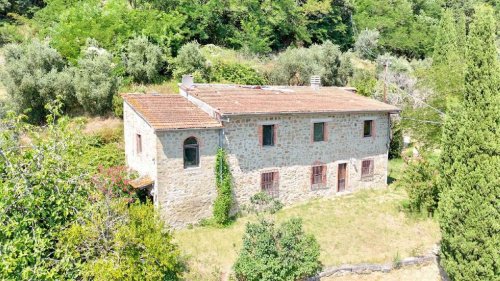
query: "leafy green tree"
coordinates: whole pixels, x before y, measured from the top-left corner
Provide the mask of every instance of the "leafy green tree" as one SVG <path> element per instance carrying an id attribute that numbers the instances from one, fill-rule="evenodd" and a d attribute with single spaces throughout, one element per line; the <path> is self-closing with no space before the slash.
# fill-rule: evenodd
<path id="1" fill-rule="evenodd" d="M 74 98 L 70 75 L 65 68 L 65 62 L 58 52 L 49 46 L 47 42 L 41 42 L 35 39 L 30 42 L 26 42 L 21 44 L 10 44 L 6 46 L 4 50 L 5 58 L 5 66 L 4 70 L 1 74 L 2 82 L 6 87 L 8 93 L 12 99 L 12 105 L 17 112 L 24 112 L 29 109 L 30 110 L 27 114 L 29 121 L 35 123 L 43 121 L 47 112 L 44 105 L 56 99 L 56 96 L 61 96 L 65 104 L 71 104 Z"/>
<path id="2" fill-rule="evenodd" d="M 442 152 L 440 163 L 441 183 L 441 196 L 439 204 L 440 224 L 442 236 L 441 247 L 442 265 L 452 280 L 495 280 L 500 274 L 500 255 L 498 250 L 500 246 L 499 228 L 500 214 L 499 204 L 500 200 L 500 188 L 498 172 L 500 168 L 500 129 L 500 100 L 499 96 L 500 88 L 498 54 L 495 45 L 495 35 L 496 27 L 493 12 L 490 7 L 481 6 L 476 9 L 470 28 L 467 40 L 467 49 L 465 83 L 465 94 L 462 102 L 448 111 L 443 131 Z"/>
<path id="3" fill-rule="evenodd" d="M 87 47 L 84 51 L 83 55 L 78 61 L 78 65 L 75 70 L 74 81 L 74 85 L 77 99 L 85 111 L 92 114 L 101 114 L 111 110 L 113 96 L 117 93 L 119 82 L 113 71 L 114 67 L 112 55 L 104 49 L 100 48 L 94 40 L 88 40 Z"/>
<path id="4" fill-rule="evenodd" d="M 154 44 L 148 41 L 147 37 L 143 36 L 139 36 L 130 40 L 129 40 L 125 48 L 125 52 L 123 58 L 127 73 L 133 77 L 134 81 L 142 83 L 152 82 L 158 79 L 165 65 L 165 60 L 161 48 Z"/>
<path id="5" fill-rule="evenodd" d="M 293 218 L 276 227 L 273 222 L 262 219 L 257 223 L 248 223 L 245 232 L 243 239 L 243 247 L 234 266 L 234 270 L 238 280 L 256 281 L 303 280 L 316 274 L 321 270 L 322 266 L 319 260 L 319 245 L 314 236 L 304 233 L 301 220 L 297 218 Z"/>
<path id="6" fill-rule="evenodd" d="M 177 56 L 174 61 L 175 68 L 174 73 L 174 77 L 178 79 L 183 75 L 188 74 L 193 74 L 196 76 L 200 76 L 204 80 L 208 80 L 209 76 L 209 71 L 206 58 L 203 55 L 200 50 L 200 45 L 195 42 L 191 42 L 182 46 L 179 51 Z"/>
<path id="7" fill-rule="evenodd" d="M 373 60 L 377 57 L 379 52 L 378 48 L 378 42 L 380 34 L 377 30 L 364 29 L 358 36 L 356 40 L 354 48 L 356 52 L 361 58 L 366 59 Z"/>
<path id="8" fill-rule="evenodd" d="M 356 88 L 358 94 L 368 97 L 372 97 L 375 92 L 377 83 L 376 74 L 374 70 L 370 69 L 358 68 L 354 68 L 352 77 L 350 81 L 351 85 Z"/>
<path id="9" fill-rule="evenodd" d="M 210 69 L 210 82 L 228 83 L 226 82 L 247 85 L 263 85 L 267 83 L 264 76 L 251 67 L 243 64 L 237 63 L 232 63 L 216 62 Z"/>
<path id="10" fill-rule="evenodd" d="M 279 54 L 276 58 L 274 65 L 269 74 L 271 83 L 285 85 L 309 85 L 311 75 L 320 75 L 324 86 L 330 86 L 335 85 L 339 86 L 347 83 L 348 76 L 352 76 L 352 69 L 349 58 L 343 55 L 337 45 L 328 41 L 320 45 L 313 45 L 308 48 L 290 48 Z"/>
<path id="11" fill-rule="evenodd" d="M 76 219 L 87 203 L 90 188 L 87 170 L 71 164 L 74 158 L 78 156 L 82 147 L 82 140 L 79 127 L 71 126 L 66 118 L 55 119 L 60 115 L 61 105 L 58 101 L 47 107 L 49 113 L 46 128 L 33 127 L 22 122 L 22 117 L 17 117 L 11 114 L 1 122 L 0 161 L 0 228 L 0 280 L 47 280 L 67 279 L 64 268 L 57 268 L 60 260 L 55 251 L 61 232 Z"/>
<path id="12" fill-rule="evenodd" d="M 168 13 L 153 9 L 133 9 L 126 0 L 111 0 L 103 2 L 98 0 L 72 1 L 61 0 L 50 0 L 45 8 L 36 13 L 35 22 L 40 29 L 40 36 L 47 36 L 51 38 L 51 45 L 55 48 L 66 58 L 71 62 L 76 62 L 88 38 L 94 38 L 104 48 L 117 55 L 132 37 L 139 35 L 143 35 L 148 37 L 152 43 L 162 46 L 163 53 L 170 54 L 171 50 L 177 51 L 183 40 L 183 32 L 181 28 L 185 18 L 176 11 Z"/>
<path id="13" fill-rule="evenodd" d="M 367 0 L 354 1 L 355 12 L 353 17 L 357 28 L 361 30 L 368 29 L 375 29 L 380 31 L 380 35 L 379 44 L 385 51 L 389 51 L 397 55 L 403 55 L 411 57 L 422 57 L 431 53 L 434 41 L 432 36 L 428 36 L 435 33 L 441 10 L 439 1 L 426 1 L 398 0 L 394 1 L 388 0 L 377 1 Z"/>

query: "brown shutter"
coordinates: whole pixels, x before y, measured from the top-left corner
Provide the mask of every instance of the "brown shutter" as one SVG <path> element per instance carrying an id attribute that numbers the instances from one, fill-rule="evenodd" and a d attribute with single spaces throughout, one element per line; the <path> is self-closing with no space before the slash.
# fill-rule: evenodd
<path id="1" fill-rule="evenodd" d="M 324 141 L 327 142 L 328 142 L 329 137 L 328 130 L 328 122 L 324 122 Z"/>
<path id="2" fill-rule="evenodd" d="M 262 125 L 258 125 L 258 137 L 259 145 L 262 146 L 263 146 L 263 127 Z"/>
<path id="3" fill-rule="evenodd" d="M 277 136 L 278 128 L 278 124 L 274 124 L 273 129 L 274 127 L 273 138 L 273 144 L 276 145 L 277 145 Z"/>
<path id="4" fill-rule="evenodd" d="M 325 165 L 320 166 L 322 167 L 322 183 L 324 186 L 325 188 L 326 186 L 327 175 L 326 177 L 327 166 Z"/>

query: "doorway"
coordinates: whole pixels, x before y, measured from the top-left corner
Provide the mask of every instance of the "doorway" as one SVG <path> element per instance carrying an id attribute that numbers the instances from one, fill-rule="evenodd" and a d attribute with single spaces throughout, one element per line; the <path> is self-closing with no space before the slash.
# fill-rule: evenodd
<path id="1" fill-rule="evenodd" d="M 347 179 L 347 163 L 343 163 L 338 165 L 338 190 L 336 191 L 341 192 L 345 191 L 346 187 Z"/>

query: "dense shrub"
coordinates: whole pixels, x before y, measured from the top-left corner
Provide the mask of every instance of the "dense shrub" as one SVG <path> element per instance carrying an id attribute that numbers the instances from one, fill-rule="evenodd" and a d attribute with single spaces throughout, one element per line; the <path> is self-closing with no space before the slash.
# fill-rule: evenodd
<path id="1" fill-rule="evenodd" d="M 388 158 L 391 159 L 400 158 L 403 148 L 403 133 L 401 125 L 399 121 L 393 120 L 391 123 L 391 128 L 392 136 L 390 141 L 390 145 L 388 154 Z"/>
<path id="2" fill-rule="evenodd" d="M 165 59 L 160 47 L 148 41 L 147 37 L 143 36 L 139 36 L 130 40 L 129 40 L 125 48 L 125 52 L 123 58 L 127 73 L 132 76 L 135 82 L 144 83 L 152 82 L 158 79 L 163 67 L 165 63 Z"/>
<path id="3" fill-rule="evenodd" d="M 71 82 L 71 77 L 65 68 L 65 62 L 56 50 L 50 47 L 47 42 L 41 42 L 37 40 L 20 44 L 10 44 L 6 46 L 4 50 L 5 58 L 5 68 L 1 75 L 2 81 L 12 99 L 12 103 L 16 112 L 23 112 L 28 109 L 31 109 L 27 114 L 29 121 L 37 123 L 43 121 L 47 112 L 44 105 L 54 100 L 59 96 L 63 99 L 64 103 L 70 103 L 73 98 L 73 88 Z"/>
<path id="4" fill-rule="evenodd" d="M 111 280 L 178 280 L 185 267 L 177 247 L 172 241 L 172 236 L 152 204 L 129 204 L 125 201 L 117 199 L 101 199 L 93 203 L 72 226 L 63 232 L 57 253 L 64 257 L 59 266 L 69 269 L 67 277 L 72 279 Z"/>
<path id="5" fill-rule="evenodd" d="M 110 53 L 103 49 L 98 47 L 95 40 L 89 40 L 88 45 L 82 56 L 78 61 L 78 66 L 75 70 L 74 85 L 77 99 L 85 111 L 92 114 L 101 114 L 111 110 L 113 96 L 118 92 L 119 80 L 115 75 L 113 71 L 114 66 L 112 56 Z"/>
<path id="6" fill-rule="evenodd" d="M 378 56 L 379 52 L 378 47 L 378 40 L 380 35 L 377 30 L 364 29 L 358 36 L 356 40 L 354 49 L 359 56 L 364 59 L 374 60 Z"/>
<path id="7" fill-rule="evenodd" d="M 376 91 L 376 87 L 377 83 L 376 74 L 374 70 L 360 68 L 356 68 L 353 72 L 353 76 L 349 83 L 356 88 L 358 94 L 368 97 L 372 97 Z"/>
<path id="8" fill-rule="evenodd" d="M 278 200 L 263 192 L 260 192 L 253 195 L 250 199 L 250 204 L 244 207 L 244 211 L 251 213 L 259 214 L 264 213 L 268 213 L 273 214 L 283 208 L 283 204 Z"/>
<path id="9" fill-rule="evenodd" d="M 229 222 L 230 218 L 230 213 L 233 201 L 232 196 L 232 178 L 228 162 L 227 161 L 225 150 L 221 148 L 219 148 L 216 159 L 215 172 L 216 184 L 217 192 L 217 196 L 214 203 L 213 212 L 214 218 L 217 224 L 225 224 Z"/>
<path id="10" fill-rule="evenodd" d="M 211 82 L 228 83 L 232 83 L 248 85 L 265 85 L 266 83 L 264 76 L 259 73 L 254 69 L 249 66 L 243 64 L 237 63 L 231 63 L 217 62 L 211 67 L 210 80 Z"/>
<path id="11" fill-rule="evenodd" d="M 403 187 L 408 194 L 409 198 L 408 207 L 411 212 L 417 212 L 415 213 L 423 212 L 433 214 L 437 207 L 439 199 L 438 177 L 437 166 L 428 161 L 423 159 L 413 160 L 404 171 L 402 177 L 398 182 L 398 186 Z"/>
<path id="12" fill-rule="evenodd" d="M 294 218 L 276 227 L 274 223 L 266 220 L 262 219 L 257 223 L 248 223 L 245 232 L 243 239 L 243 247 L 234 266 L 235 273 L 238 280 L 256 281 L 303 280 L 316 274 L 321 270 L 322 266 L 319 260 L 319 245 L 313 235 L 305 234 L 302 228 L 302 223 L 300 219 Z"/>

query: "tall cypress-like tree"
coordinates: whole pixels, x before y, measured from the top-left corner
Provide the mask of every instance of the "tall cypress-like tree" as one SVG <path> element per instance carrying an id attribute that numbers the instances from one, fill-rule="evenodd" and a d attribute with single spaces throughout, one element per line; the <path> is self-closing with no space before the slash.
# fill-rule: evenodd
<path id="1" fill-rule="evenodd" d="M 499 69 L 495 44 L 495 20 L 491 7 L 482 6 L 477 8 L 470 26 L 467 42 L 466 60 L 465 91 L 464 97 L 460 104 L 449 110 L 446 118 L 443 135 L 441 163 L 441 196 L 439 207 L 442 240 L 441 244 L 442 264 L 452 280 L 496 280 L 500 274 L 500 129 L 500 90 Z"/>

